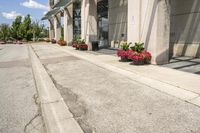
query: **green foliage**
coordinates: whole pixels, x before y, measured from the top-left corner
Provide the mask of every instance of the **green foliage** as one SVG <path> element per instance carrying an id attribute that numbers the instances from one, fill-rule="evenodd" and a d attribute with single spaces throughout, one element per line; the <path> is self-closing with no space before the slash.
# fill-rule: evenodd
<path id="1" fill-rule="evenodd" d="M 0 27 L 0 40 L 6 41 L 5 42 L 9 40 L 10 36 L 10 29 L 9 25 L 5 24 L 1 24 Z"/>
<path id="2" fill-rule="evenodd" d="M 13 22 L 11 28 L 11 34 L 12 38 L 16 39 L 17 40 L 21 40 L 22 39 L 21 32 L 20 34 L 21 30 L 20 29 L 22 21 L 22 17 L 21 16 L 17 16 L 15 20 Z"/>
<path id="3" fill-rule="evenodd" d="M 44 28 L 44 25 L 41 25 L 39 22 L 39 21 L 32 22 L 31 20 L 31 16 L 29 15 L 27 15 L 22 22 L 22 16 L 17 16 L 15 20 L 13 22 L 11 26 L 10 26 L 6 24 L 1 24 L 0 27 L 0 40 L 22 40 L 22 39 L 27 41 L 31 41 L 33 37 L 34 38 L 36 39 L 34 40 L 38 40 L 38 38 L 42 38 L 47 37 L 48 31 L 48 30 Z"/>
<path id="4" fill-rule="evenodd" d="M 35 22 L 32 22 L 31 29 L 31 33 L 36 40 L 39 38 L 41 38 L 47 36 L 47 32 L 44 28 L 44 25 L 39 25 L 41 24 L 37 21 L 33 21 Z"/>
<path id="5" fill-rule="evenodd" d="M 127 51 L 129 50 L 129 47 L 131 43 L 127 44 L 129 43 L 126 42 L 122 43 L 121 48 L 122 50 Z"/>
<path id="6" fill-rule="evenodd" d="M 32 37 L 31 26 L 31 18 L 29 14 L 24 18 L 24 19 L 23 23 L 20 25 L 21 35 L 22 33 L 22 38 L 27 39 L 25 40 L 30 41 Z"/>
<path id="7" fill-rule="evenodd" d="M 77 44 L 85 44 L 85 40 L 80 38 L 79 38 L 76 40 Z"/>
<path id="8" fill-rule="evenodd" d="M 139 43 L 135 43 L 135 44 L 132 48 L 131 46 L 131 50 L 132 50 L 139 53 L 143 52 L 145 48 L 144 47 L 144 43 L 137 42 Z"/>
<path id="9" fill-rule="evenodd" d="M 62 35 L 60 38 L 60 41 L 64 41 L 64 37 Z"/>
<path id="10" fill-rule="evenodd" d="M 74 35 L 73 40 L 73 42 L 77 42 L 78 39 L 80 39 L 82 38 L 78 35 Z"/>

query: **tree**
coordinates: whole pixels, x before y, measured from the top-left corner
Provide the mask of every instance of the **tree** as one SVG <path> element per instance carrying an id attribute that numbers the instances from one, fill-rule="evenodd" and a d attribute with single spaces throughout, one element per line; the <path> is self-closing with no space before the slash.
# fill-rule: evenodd
<path id="1" fill-rule="evenodd" d="M 13 21 L 11 29 L 11 35 L 14 39 L 19 40 L 23 39 L 22 38 L 22 36 L 20 32 L 22 32 L 20 30 L 20 26 L 22 22 L 22 16 L 17 16 L 15 20 Z"/>
<path id="2" fill-rule="evenodd" d="M 1 24 L 0 27 L 0 40 L 2 40 L 6 42 L 10 37 L 10 28 L 8 24 Z"/>
<path id="3" fill-rule="evenodd" d="M 39 21 L 34 21 L 32 24 L 32 32 L 35 38 L 38 39 L 38 38 L 46 36 L 46 32 L 47 32 L 44 27 L 44 25 L 39 23 Z"/>
<path id="4" fill-rule="evenodd" d="M 27 39 L 25 40 L 30 41 L 32 37 L 31 26 L 31 18 L 29 14 L 24 18 L 24 20 L 20 26 L 20 29 L 19 29 L 23 39 Z"/>

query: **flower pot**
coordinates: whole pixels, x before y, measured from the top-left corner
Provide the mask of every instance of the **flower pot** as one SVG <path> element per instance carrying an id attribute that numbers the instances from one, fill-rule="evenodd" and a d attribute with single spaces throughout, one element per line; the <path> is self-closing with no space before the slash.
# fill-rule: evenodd
<path id="1" fill-rule="evenodd" d="M 130 62 L 131 60 L 126 57 L 121 57 L 121 60 L 119 61 L 124 62 Z"/>
<path id="2" fill-rule="evenodd" d="M 133 61 L 133 64 L 136 65 L 144 65 L 145 64 L 144 60 L 140 61 Z"/>
<path id="3" fill-rule="evenodd" d="M 62 40 L 61 40 L 57 42 L 59 43 L 58 44 L 61 46 L 66 46 L 66 42 Z"/>
<path id="4" fill-rule="evenodd" d="M 79 46 L 79 50 L 88 50 L 88 46 L 85 44 L 80 44 Z"/>
<path id="5" fill-rule="evenodd" d="M 56 40 L 52 39 L 51 42 L 53 44 L 57 43 L 56 42 Z"/>

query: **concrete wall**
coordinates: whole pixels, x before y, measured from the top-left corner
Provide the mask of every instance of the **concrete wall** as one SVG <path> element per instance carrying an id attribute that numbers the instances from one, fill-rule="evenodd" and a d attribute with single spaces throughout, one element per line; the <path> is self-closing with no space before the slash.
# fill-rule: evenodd
<path id="1" fill-rule="evenodd" d="M 108 11 L 109 23 L 109 44 L 110 44 L 112 40 L 121 40 L 124 39 L 120 36 L 123 34 L 125 34 L 125 39 L 127 39 L 127 19 L 128 3 L 127 5 L 128 1 L 129 0 L 108 0 L 109 7 Z"/>
<path id="2" fill-rule="evenodd" d="M 171 26 L 170 43 L 171 41 L 170 50 L 170 55 L 179 56 L 185 56 L 200 57 L 200 10 L 200 0 L 171 0 Z"/>
<path id="3" fill-rule="evenodd" d="M 131 42 L 143 42 L 145 43 L 145 47 L 148 51 L 152 53 L 152 63 L 155 64 L 163 64 L 168 63 L 169 59 L 169 48 L 170 22 L 170 18 L 169 1 L 167 0 L 128 0 L 128 41 Z"/>

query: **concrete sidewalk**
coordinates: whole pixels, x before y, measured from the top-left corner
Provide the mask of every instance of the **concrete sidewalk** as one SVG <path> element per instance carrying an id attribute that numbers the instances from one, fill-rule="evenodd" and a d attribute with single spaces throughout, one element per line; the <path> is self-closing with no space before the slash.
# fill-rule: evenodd
<path id="1" fill-rule="evenodd" d="M 180 71 L 154 65 L 148 65 L 140 66 L 130 65 L 130 62 L 120 62 L 118 57 L 109 55 L 105 55 L 93 54 L 90 52 L 79 51 L 75 50 L 71 47 L 61 47 L 57 45 L 51 45 L 52 47 L 57 48 L 68 53 L 72 55 L 91 62 L 97 65 L 105 68 L 119 73 L 129 77 L 135 80 L 150 86 L 158 90 L 176 97 L 185 101 L 187 101 L 193 104 L 200 106 L 200 76 L 198 75 Z"/>
<path id="2" fill-rule="evenodd" d="M 102 54 L 101 58 L 90 53 L 90 54 L 80 51 L 76 51 L 70 48 L 60 47 L 53 45 L 34 45 L 33 48 L 37 55 L 59 91 L 73 116 L 85 133 L 133 133 L 161 133 L 159 132 L 168 133 L 170 132 L 175 133 L 189 133 L 193 132 L 197 133 L 200 132 L 200 110 L 199 106 L 186 102 L 199 96 L 198 94 L 169 84 L 161 81 L 144 76 L 139 73 L 135 73 L 128 70 L 124 70 L 111 64 L 107 63 L 113 58 Z M 128 68 L 128 63 L 121 63 Z M 117 57 L 115 62 L 118 62 Z"/>

